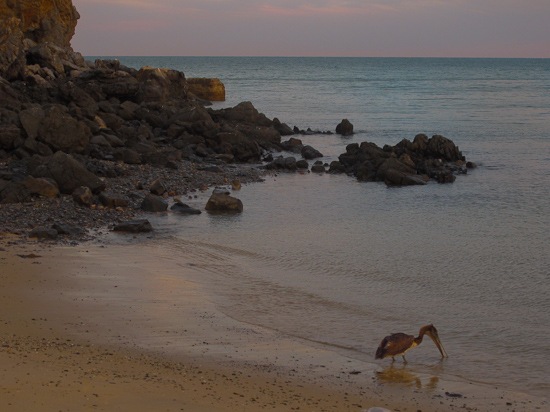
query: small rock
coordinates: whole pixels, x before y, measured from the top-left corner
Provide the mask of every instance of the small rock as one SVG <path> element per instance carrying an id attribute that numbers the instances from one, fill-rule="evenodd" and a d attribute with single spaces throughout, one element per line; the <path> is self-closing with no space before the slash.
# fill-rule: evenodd
<path id="1" fill-rule="evenodd" d="M 129 199 L 124 196 L 107 192 L 102 192 L 99 196 L 100 202 L 106 207 L 111 208 L 124 207 L 128 207 L 129 203 Z"/>
<path id="2" fill-rule="evenodd" d="M 150 191 L 152 194 L 160 196 L 164 194 L 166 192 L 166 188 L 162 180 L 160 179 L 161 178 L 157 179 L 151 184 Z"/>
<path id="3" fill-rule="evenodd" d="M 135 233 L 151 232 L 153 229 L 151 223 L 146 219 L 139 219 L 137 220 L 133 220 L 122 222 L 114 226 L 113 230 L 115 231 Z"/>
<path id="4" fill-rule="evenodd" d="M 241 188 L 241 183 L 239 179 L 235 179 L 231 182 L 232 190 L 240 190 Z"/>
<path id="5" fill-rule="evenodd" d="M 181 202 L 176 202 L 171 208 L 172 211 L 182 214 L 199 214 L 203 213 L 200 210 L 193 208 L 186 204 Z"/>

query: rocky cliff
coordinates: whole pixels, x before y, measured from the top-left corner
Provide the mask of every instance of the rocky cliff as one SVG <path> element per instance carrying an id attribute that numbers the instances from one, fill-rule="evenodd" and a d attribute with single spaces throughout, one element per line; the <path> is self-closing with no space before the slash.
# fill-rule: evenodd
<path id="1" fill-rule="evenodd" d="M 71 49 L 70 44 L 79 16 L 71 0 L 0 0 L 0 76 L 8 80 L 21 79 L 30 72 L 26 65 L 42 64 L 56 74 L 62 74 L 65 70 L 84 64 L 83 59 Z M 30 68 L 31 75 L 34 68 Z"/>

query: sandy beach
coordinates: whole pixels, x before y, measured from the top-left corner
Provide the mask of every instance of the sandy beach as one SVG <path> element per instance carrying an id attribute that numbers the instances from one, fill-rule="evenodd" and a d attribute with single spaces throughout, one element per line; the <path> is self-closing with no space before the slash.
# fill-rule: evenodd
<path id="1" fill-rule="evenodd" d="M 258 411 L 263 410 L 360 411 L 379 406 L 395 411 L 488 410 L 502 411 L 543 410 L 548 406 L 545 400 L 473 384 L 441 380 L 410 374 L 400 365 L 367 363 L 347 358 L 315 343 L 302 341 L 259 326 L 242 323 L 221 313 L 193 274 L 198 264 L 192 254 L 176 258 L 162 251 L 151 242 L 121 245 L 82 244 L 74 247 L 12 242 L 4 236 L 0 251 L 0 368 L 0 409 L 7 411 L 40 410 L 44 411 L 119 410 L 148 411 Z"/>

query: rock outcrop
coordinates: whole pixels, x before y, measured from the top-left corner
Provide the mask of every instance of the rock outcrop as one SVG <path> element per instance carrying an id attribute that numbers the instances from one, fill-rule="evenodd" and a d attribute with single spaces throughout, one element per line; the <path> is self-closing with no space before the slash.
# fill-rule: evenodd
<path id="1" fill-rule="evenodd" d="M 426 184 L 428 180 L 433 179 L 441 183 L 452 183 L 455 179 L 455 174 L 466 173 L 465 158 L 455 144 L 450 140 L 440 135 L 436 135 L 430 138 L 423 134 L 418 134 L 412 142 L 406 139 L 394 146 L 385 145 L 383 149 L 373 143 L 365 142 L 360 144 L 354 143 L 346 146 L 346 153 L 340 154 L 338 162 L 332 162 L 329 172 L 338 173 L 344 171 L 349 174 L 356 176 L 359 181 L 382 181 L 391 186 L 396 186 Z"/>
<path id="2" fill-rule="evenodd" d="M 70 46 L 70 41 L 74 33 L 79 15 L 71 0 L 0 0 L 0 76 L 8 80 L 21 79 L 32 76 L 34 68 L 28 67 L 38 64 L 58 74 L 64 73 L 84 64 L 84 60 L 80 54 L 74 52 Z"/>
<path id="3" fill-rule="evenodd" d="M 349 136 L 353 135 L 354 131 L 353 125 L 351 123 L 348 119 L 343 119 L 336 127 L 336 133 L 341 135 L 344 136 Z"/>
<path id="4" fill-rule="evenodd" d="M 190 92 L 199 98 L 209 101 L 225 101 L 226 96 L 225 93 L 225 87 L 223 83 L 217 78 L 188 78 L 187 82 Z"/>

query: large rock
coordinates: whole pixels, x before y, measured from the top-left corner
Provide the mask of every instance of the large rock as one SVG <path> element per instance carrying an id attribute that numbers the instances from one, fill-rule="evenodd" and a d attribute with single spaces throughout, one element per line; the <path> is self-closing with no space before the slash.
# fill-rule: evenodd
<path id="1" fill-rule="evenodd" d="M 54 150 L 60 150 L 68 152 L 83 152 L 86 147 L 89 143 L 91 136 L 91 130 L 85 123 L 74 118 L 68 114 L 63 106 L 59 105 L 53 105 L 45 110 L 44 117 L 41 121 L 38 130 L 38 140 L 47 144 Z"/>
<path id="2" fill-rule="evenodd" d="M 353 134 L 354 133 L 353 129 L 353 125 L 349 121 L 348 119 L 343 119 L 336 127 L 336 133 L 337 133 L 343 136 L 349 136 Z"/>
<path id="3" fill-rule="evenodd" d="M 229 121 L 236 122 L 240 122 L 248 124 L 252 124 L 258 126 L 272 126 L 272 121 L 267 118 L 263 113 L 259 113 L 257 109 L 253 105 L 250 101 L 240 103 L 236 106 L 232 108 L 223 109 L 216 112 L 217 115 L 222 117 Z"/>
<path id="4" fill-rule="evenodd" d="M 190 92 L 199 98 L 211 101 L 225 101 L 225 87 L 223 83 L 217 78 L 188 78 L 187 81 L 188 87 Z"/>
<path id="5" fill-rule="evenodd" d="M 167 210 L 169 204 L 161 197 L 150 193 L 146 195 L 141 204 L 141 209 L 148 212 L 163 212 Z"/>
<path id="6" fill-rule="evenodd" d="M 236 198 L 229 195 L 229 192 L 217 190 L 214 190 L 205 207 L 206 211 L 217 213 L 241 213 L 243 210 L 243 204 L 241 200 Z"/>
<path id="7" fill-rule="evenodd" d="M 57 184 L 61 193 L 72 194 L 74 190 L 82 186 L 88 187 L 93 193 L 97 193 L 105 189 L 105 183 L 98 177 L 89 171 L 85 166 L 70 155 L 60 151 L 51 156 L 46 158 L 35 156 L 29 161 L 28 168 L 30 175 L 36 177 L 41 177 L 53 179 Z"/>
<path id="8" fill-rule="evenodd" d="M 140 69 L 136 76 L 136 78 L 139 83 L 139 90 L 137 100 L 143 102 L 155 101 L 160 103 L 165 102 L 178 101 L 187 99 L 188 86 L 184 74 L 176 70 L 161 68 L 155 68 L 147 66 Z"/>
<path id="9" fill-rule="evenodd" d="M 46 197 L 53 198 L 59 196 L 59 189 L 56 183 L 50 179 L 44 178 L 33 178 L 32 176 L 28 176 L 21 182 L 27 189 L 30 193 Z"/>

